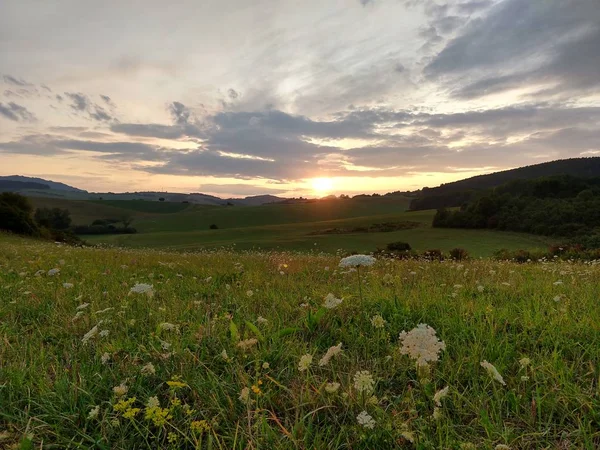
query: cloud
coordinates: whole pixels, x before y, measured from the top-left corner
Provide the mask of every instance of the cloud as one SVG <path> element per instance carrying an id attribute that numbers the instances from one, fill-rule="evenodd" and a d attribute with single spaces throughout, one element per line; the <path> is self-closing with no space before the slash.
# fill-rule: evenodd
<path id="1" fill-rule="evenodd" d="M 3 75 L 3 79 L 5 83 L 23 87 L 31 87 L 34 85 L 30 83 L 29 83 L 22 79 L 18 79 L 12 76 L 8 75 Z"/>
<path id="2" fill-rule="evenodd" d="M 17 104 L 13 102 L 10 102 L 7 104 L 0 103 L 0 115 L 10 120 L 15 121 L 33 122 L 36 121 L 35 115 L 29 111 L 28 111 L 26 107 Z"/>
<path id="3" fill-rule="evenodd" d="M 116 119 L 106 112 L 106 110 L 101 106 L 91 101 L 87 95 L 80 93 L 73 93 L 65 92 L 65 94 L 71 101 L 71 109 L 78 113 L 85 113 L 92 119 L 101 122 L 108 122 Z M 110 103 L 111 99 L 105 95 L 100 97 L 111 106 L 115 106 Z M 58 101 L 63 100 L 57 96 Z"/>
<path id="4" fill-rule="evenodd" d="M 600 64 L 600 9 L 596 0 L 534 2 L 527 0 L 506 0 L 491 8 L 483 18 L 471 22 L 461 34 L 449 42 L 424 69 L 430 80 L 438 80 L 450 86 L 455 97 L 474 98 L 511 89 L 529 87 L 547 95 L 559 94 L 566 96 L 573 92 L 597 90 L 600 86 L 600 79 L 597 75 Z"/>
<path id="5" fill-rule="evenodd" d="M 260 186 L 249 184 L 232 183 L 228 184 L 203 184 L 199 187 L 202 192 L 209 192 L 213 194 L 224 194 L 238 196 L 272 195 L 278 195 L 289 191 L 289 189 L 272 189 L 264 186 Z"/>

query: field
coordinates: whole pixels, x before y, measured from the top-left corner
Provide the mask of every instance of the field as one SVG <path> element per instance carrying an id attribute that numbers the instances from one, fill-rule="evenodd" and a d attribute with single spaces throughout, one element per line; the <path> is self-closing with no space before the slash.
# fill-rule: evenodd
<path id="1" fill-rule="evenodd" d="M 306 251 L 335 253 L 339 249 L 347 251 L 371 252 L 391 242 L 406 241 L 418 250 L 440 249 L 446 251 L 456 247 L 466 248 L 473 256 L 488 256 L 498 249 L 505 248 L 510 250 L 546 247 L 552 240 L 538 236 L 482 230 L 435 229 L 430 226 L 434 211 L 405 212 L 409 200 L 400 196 L 375 198 L 326 201 L 298 204 L 280 204 L 257 206 L 202 206 L 164 202 L 134 201 L 76 201 L 40 198 L 32 198 L 36 207 L 57 207 L 70 209 L 75 224 L 90 224 L 93 220 L 129 216 L 133 217 L 133 225 L 140 233 L 133 235 L 84 236 L 91 243 L 102 243 L 133 248 L 157 248 L 184 251 L 218 248 Z M 317 234 L 327 229 L 363 227 L 387 222 L 417 222 L 417 227 L 389 232 L 329 234 Z M 215 231 L 208 228 L 213 224 L 219 226 Z"/>
<path id="2" fill-rule="evenodd" d="M 474 259 L 463 263 L 383 260 L 358 270 L 338 267 L 342 255 L 258 252 L 204 251 L 195 253 L 70 247 L 0 234 L 0 448 L 195 449 L 385 449 L 389 448 L 448 449 L 595 449 L 600 447 L 600 305 L 599 266 L 566 262 L 516 264 Z"/>

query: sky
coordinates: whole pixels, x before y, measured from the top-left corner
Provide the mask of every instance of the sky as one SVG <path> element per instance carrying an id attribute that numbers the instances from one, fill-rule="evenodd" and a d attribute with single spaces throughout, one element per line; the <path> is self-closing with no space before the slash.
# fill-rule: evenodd
<path id="1" fill-rule="evenodd" d="M 485 173 L 565 158 L 600 155 L 600 0 L 102 0 L 3 0 L 0 6 L 0 175 L 38 176 L 96 192 L 157 191 L 206 193 L 221 196 L 272 195 L 311 196 L 414 190 Z"/>

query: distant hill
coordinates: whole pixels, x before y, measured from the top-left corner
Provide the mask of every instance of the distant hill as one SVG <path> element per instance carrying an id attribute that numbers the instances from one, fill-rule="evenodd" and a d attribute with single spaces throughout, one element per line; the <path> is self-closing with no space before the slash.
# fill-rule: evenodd
<path id="1" fill-rule="evenodd" d="M 86 193 L 87 191 L 83 190 L 61 183 L 34 177 L 28 177 L 17 175 L 11 176 L 0 176 L 0 181 L 11 181 L 25 183 L 34 183 L 40 185 L 46 185 L 47 187 L 34 187 L 22 188 L 25 189 L 48 189 L 71 192 L 75 192 Z"/>
<path id="2" fill-rule="evenodd" d="M 0 179 L 0 192 L 10 192 L 35 189 L 33 190 L 41 190 L 50 189 L 50 187 L 46 184 L 37 183 L 33 182 L 15 181 L 11 180 Z"/>
<path id="3" fill-rule="evenodd" d="M 447 183 L 435 188 L 423 188 L 418 194 L 417 198 L 413 199 L 410 204 L 410 210 L 425 210 L 459 206 L 472 199 L 477 192 L 497 187 L 513 180 L 528 180 L 543 177 L 562 175 L 569 175 L 587 178 L 600 176 L 600 157 L 591 157 L 587 158 L 576 158 L 553 161 L 469 178 L 451 183 Z"/>
<path id="4" fill-rule="evenodd" d="M 75 200 L 121 200 L 125 201 L 134 200 L 159 201 L 179 203 L 188 203 L 200 205 L 226 205 L 255 206 L 284 201 L 286 199 L 275 196 L 267 195 L 250 196 L 243 198 L 232 198 L 226 199 L 202 193 L 193 193 L 145 192 L 135 192 L 115 193 L 111 192 L 101 193 L 95 193 L 80 189 L 58 182 L 32 177 L 14 175 L 12 176 L 0 176 L 0 192 L 18 192 L 29 197 L 39 197 Z"/>

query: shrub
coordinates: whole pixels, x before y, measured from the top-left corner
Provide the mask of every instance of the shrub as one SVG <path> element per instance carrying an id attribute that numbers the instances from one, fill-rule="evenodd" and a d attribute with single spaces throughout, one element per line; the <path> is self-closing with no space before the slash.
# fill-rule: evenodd
<path id="1" fill-rule="evenodd" d="M 401 241 L 397 241 L 397 242 L 390 243 L 386 245 L 386 250 L 392 252 L 404 252 L 412 250 L 410 244 Z"/>
<path id="2" fill-rule="evenodd" d="M 450 254 L 450 258 L 456 261 L 460 261 L 465 260 L 468 258 L 468 251 L 462 248 L 454 248 L 448 253 Z"/>
<path id="3" fill-rule="evenodd" d="M 211 224 L 209 227 L 209 229 L 214 229 L 212 230 L 217 229 L 218 229 L 218 226 L 215 224 Z"/>
<path id="4" fill-rule="evenodd" d="M 15 193 L 5 192 L 0 195 L 0 229 L 6 230 L 15 233 L 29 235 L 39 235 L 39 228 L 31 217 L 33 209 L 32 205 L 26 197 Z"/>
<path id="5" fill-rule="evenodd" d="M 426 259 L 432 261 L 436 260 L 439 261 L 444 260 L 443 255 L 441 250 L 439 249 L 431 249 L 426 251 L 425 251 L 422 256 Z"/>
<path id="6" fill-rule="evenodd" d="M 35 212 L 34 219 L 39 226 L 54 230 L 65 230 L 69 228 L 71 224 L 71 219 L 69 210 L 57 208 L 38 208 Z"/>

